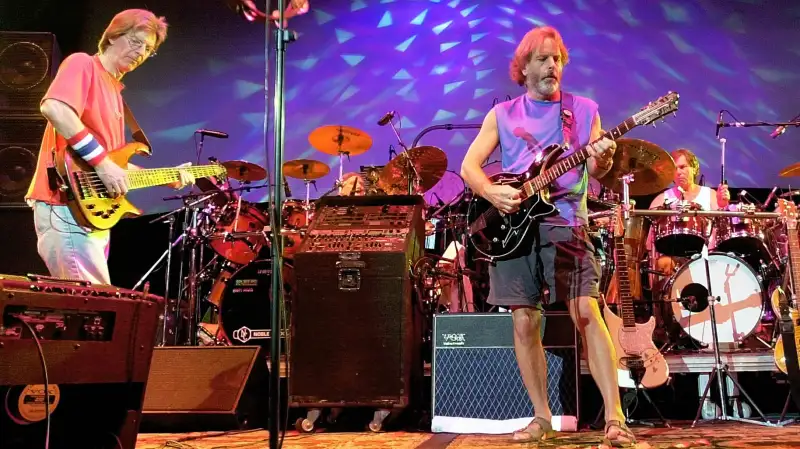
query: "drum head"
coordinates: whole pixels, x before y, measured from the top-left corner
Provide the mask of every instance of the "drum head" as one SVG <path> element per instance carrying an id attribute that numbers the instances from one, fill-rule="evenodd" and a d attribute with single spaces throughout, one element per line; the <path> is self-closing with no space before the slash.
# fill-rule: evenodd
<path id="1" fill-rule="evenodd" d="M 219 311 L 221 329 L 228 341 L 234 345 L 255 345 L 266 346 L 270 345 L 271 316 L 272 260 L 258 260 L 242 268 L 228 279 Z M 283 272 L 284 280 L 284 295 L 287 302 L 291 299 L 293 272 L 291 265 L 284 264 Z"/>
<path id="2" fill-rule="evenodd" d="M 720 298 L 715 310 L 719 343 L 740 343 L 755 330 L 760 321 L 763 307 L 763 292 L 762 287 L 753 269 L 740 258 L 726 254 L 713 253 L 709 255 L 709 266 L 712 290 L 712 294 Z M 698 258 L 681 267 L 676 273 L 670 283 L 668 299 L 677 301 L 672 303 L 672 309 L 678 323 L 689 336 L 702 343 L 712 345 L 712 325 L 708 300 L 707 280 L 705 264 L 703 258 Z"/>

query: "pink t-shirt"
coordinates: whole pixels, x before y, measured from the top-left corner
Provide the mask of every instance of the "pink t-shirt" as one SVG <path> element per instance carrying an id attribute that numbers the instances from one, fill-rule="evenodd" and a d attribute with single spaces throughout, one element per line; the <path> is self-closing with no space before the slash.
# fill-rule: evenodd
<path id="1" fill-rule="evenodd" d="M 63 102 L 72 108 L 86 127 L 103 147 L 110 151 L 122 147 L 125 143 L 125 135 L 123 105 L 121 93 L 125 86 L 110 74 L 102 65 L 98 56 L 84 53 L 74 53 L 64 60 L 42 101 L 50 98 Z M 39 200 L 51 204 L 65 204 L 66 198 L 62 192 L 51 189 L 48 181 L 47 168 L 54 166 L 54 151 L 64 151 L 67 147 L 66 140 L 55 132 L 53 126 L 48 122 L 42 141 L 38 157 L 37 168 L 25 199 Z"/>

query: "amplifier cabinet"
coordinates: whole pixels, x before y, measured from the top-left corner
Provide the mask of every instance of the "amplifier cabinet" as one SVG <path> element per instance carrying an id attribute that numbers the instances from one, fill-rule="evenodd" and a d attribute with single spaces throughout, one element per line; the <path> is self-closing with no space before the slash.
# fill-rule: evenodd
<path id="1" fill-rule="evenodd" d="M 345 197 L 326 200 L 316 214 L 314 223 L 309 227 L 309 236 L 295 256 L 294 267 L 297 288 L 292 305 L 292 328 L 290 342 L 289 402 L 293 406 L 326 407 L 365 406 L 390 409 L 405 408 L 412 400 L 412 385 L 422 374 L 420 318 L 412 292 L 411 266 L 420 255 L 424 235 L 421 217 L 422 202 L 420 197 L 399 197 Z"/>
<path id="2" fill-rule="evenodd" d="M 151 362 L 162 299 L 155 296 L 109 286 L 30 275 L 26 277 L 0 275 L 0 395 L 4 400 L 4 407 L 0 409 L 0 449 L 25 449 L 42 446 L 46 427 L 46 398 L 50 397 L 51 433 L 50 449 L 84 448 L 89 449 L 134 449 L 141 419 L 143 400 Z M 40 360 L 39 348 L 28 327 L 36 330 L 44 361 Z M 44 387 L 44 370 L 48 375 L 48 391 Z"/>
<path id="3" fill-rule="evenodd" d="M 434 315 L 432 378 L 433 431 L 452 433 L 509 433 L 526 426 L 534 416 L 534 410 L 520 376 L 514 350 L 512 318 L 510 313 L 459 313 Z M 554 416 L 572 416 L 578 419 L 579 383 L 579 362 L 577 350 L 577 334 L 568 313 L 545 314 L 543 330 L 548 379 L 547 390 L 551 411 Z"/>

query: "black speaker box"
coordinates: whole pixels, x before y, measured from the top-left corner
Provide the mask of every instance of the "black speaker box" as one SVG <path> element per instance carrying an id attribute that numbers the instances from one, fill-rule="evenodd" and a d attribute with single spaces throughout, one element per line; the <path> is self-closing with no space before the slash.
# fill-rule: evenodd
<path id="1" fill-rule="evenodd" d="M 40 101 L 46 92 L 61 62 L 61 56 L 55 35 L 50 33 L 30 32 L 0 32 L 0 115 L 38 114 Z"/>
<path id="2" fill-rule="evenodd" d="M 225 346 L 185 347 L 155 347 L 144 401 L 142 429 L 149 432 L 205 430 L 225 430 L 243 428 L 265 427 L 268 422 L 268 371 L 265 351 L 259 346 Z"/>

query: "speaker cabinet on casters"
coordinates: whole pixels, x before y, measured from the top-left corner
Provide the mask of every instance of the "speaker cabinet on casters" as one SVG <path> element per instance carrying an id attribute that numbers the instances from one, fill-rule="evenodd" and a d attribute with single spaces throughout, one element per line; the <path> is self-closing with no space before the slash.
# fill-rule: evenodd
<path id="1" fill-rule="evenodd" d="M 422 204 L 419 197 L 348 197 L 326 198 L 318 208 L 306 239 L 295 256 L 296 295 L 292 307 L 292 333 L 290 341 L 289 402 L 291 406 L 317 408 L 340 407 L 371 407 L 396 411 L 407 407 L 412 400 L 415 382 L 421 378 L 420 337 L 419 319 L 414 301 L 410 267 L 420 254 L 424 235 L 421 216 Z"/>

